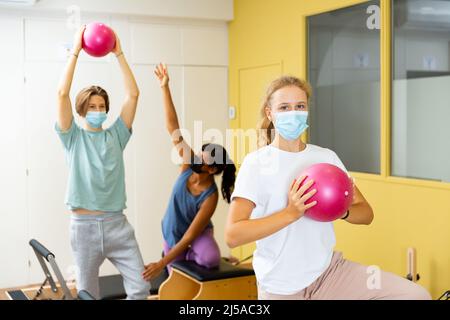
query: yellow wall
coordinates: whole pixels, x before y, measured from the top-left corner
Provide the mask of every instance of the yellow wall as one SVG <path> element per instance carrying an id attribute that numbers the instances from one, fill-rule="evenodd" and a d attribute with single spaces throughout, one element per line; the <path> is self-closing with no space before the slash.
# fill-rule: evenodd
<path id="1" fill-rule="evenodd" d="M 335 223 L 337 239 L 337 250 L 343 251 L 346 258 L 368 265 L 378 265 L 384 270 L 405 276 L 407 271 L 406 254 L 407 247 L 415 247 L 418 255 L 418 271 L 421 277 L 419 283 L 427 288 L 435 298 L 439 297 L 444 291 L 450 289 L 450 242 L 448 235 L 450 228 L 450 185 L 399 178 L 389 177 L 389 108 L 389 89 L 387 85 L 389 74 L 388 58 L 382 53 L 382 66 L 386 67 L 382 72 L 382 95 L 382 126 L 381 175 L 373 175 L 352 173 L 358 186 L 375 210 L 375 221 L 369 226 L 358 226 L 339 221 Z M 288 73 L 302 77 L 306 77 L 305 15 L 331 10 L 364 1 L 302 0 L 234 0 L 234 20 L 229 27 L 230 61 L 229 94 L 230 104 L 237 107 L 237 119 L 230 121 L 231 128 L 253 128 L 258 118 L 260 103 L 267 81 L 282 73 Z M 253 245 L 234 250 L 234 254 L 244 258 L 253 251 Z M 386 28 L 381 34 L 382 39 L 390 40 Z M 390 51 L 385 46 L 381 46 L 385 53 Z M 384 6 L 389 2 L 382 0 Z"/>

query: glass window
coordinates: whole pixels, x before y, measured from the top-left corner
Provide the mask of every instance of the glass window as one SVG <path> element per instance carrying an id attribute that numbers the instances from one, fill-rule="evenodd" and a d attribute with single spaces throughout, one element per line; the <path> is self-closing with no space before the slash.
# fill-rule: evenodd
<path id="1" fill-rule="evenodd" d="M 379 1 L 370 1 L 362 4 L 308 17 L 309 62 L 308 79 L 313 88 L 313 97 L 310 108 L 310 118 L 309 141 L 314 144 L 334 150 L 345 164 L 348 170 L 362 172 L 380 174 L 380 58 Z"/>
<path id="2" fill-rule="evenodd" d="M 393 60 L 392 109 L 392 143 L 391 174 L 397 176 L 450 182 L 450 53 L 450 1 L 415 1 L 395 0 L 393 4 L 393 46 L 394 56 Z"/>

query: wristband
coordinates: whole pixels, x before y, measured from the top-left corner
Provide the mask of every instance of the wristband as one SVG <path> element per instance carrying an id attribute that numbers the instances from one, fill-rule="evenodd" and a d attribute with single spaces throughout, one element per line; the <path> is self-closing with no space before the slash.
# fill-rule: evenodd
<path id="1" fill-rule="evenodd" d="M 350 213 L 348 209 L 347 212 L 345 216 L 341 218 L 343 220 L 347 219 L 349 215 L 349 214 Z"/>

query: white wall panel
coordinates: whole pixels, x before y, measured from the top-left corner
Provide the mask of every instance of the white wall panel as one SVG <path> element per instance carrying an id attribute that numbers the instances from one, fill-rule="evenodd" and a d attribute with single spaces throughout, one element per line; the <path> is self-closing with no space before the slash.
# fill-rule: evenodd
<path id="1" fill-rule="evenodd" d="M 170 64 L 182 64 L 181 28 L 178 26 L 134 23 L 131 27 L 132 47 L 132 62 L 138 64 L 156 64 L 162 62 Z"/>
<path id="2" fill-rule="evenodd" d="M 185 65 L 201 65 L 224 66 L 228 66 L 228 39 L 227 28 L 225 25 L 222 27 L 193 27 L 195 26 L 185 27 L 182 30 L 183 46 L 183 61 Z"/>
<path id="3" fill-rule="evenodd" d="M 54 127 L 57 115 L 56 96 L 56 91 L 58 80 L 58 76 L 63 67 L 61 63 L 40 63 L 26 63 L 26 84 L 25 88 L 26 104 L 26 112 L 28 163 L 29 174 L 27 185 L 27 199 L 29 215 L 29 238 L 35 238 L 43 244 L 54 253 L 63 273 L 70 264 L 69 227 L 69 215 L 64 205 L 64 197 L 66 188 L 67 172 L 63 148 L 56 134 Z M 30 277 L 31 283 L 36 283 L 42 280 L 44 275 L 36 258 L 30 247 L 31 272 Z"/>
<path id="4" fill-rule="evenodd" d="M 0 246 L 1 258 L 0 287 L 9 287 L 19 284 L 27 284 L 28 266 L 27 204 L 25 200 L 26 196 L 26 152 L 25 143 L 26 139 L 25 114 L 23 92 L 23 71 L 22 62 L 23 52 L 22 21 L 17 18 L 1 18 L 0 23 L 0 39 L 9 46 L 7 50 L 0 50 L 0 89 L 1 95 L 0 112 L 3 119 L 0 129 L 0 148 L 1 152 L 0 169 L 0 200 L 2 204 L 0 208 Z"/>

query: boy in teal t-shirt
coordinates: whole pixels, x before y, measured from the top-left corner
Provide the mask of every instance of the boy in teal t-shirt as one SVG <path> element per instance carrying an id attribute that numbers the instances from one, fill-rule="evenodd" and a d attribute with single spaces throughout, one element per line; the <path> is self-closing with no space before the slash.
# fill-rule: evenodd
<path id="1" fill-rule="evenodd" d="M 65 202 L 71 211 L 70 236 L 71 246 L 76 265 L 76 285 L 78 291 L 85 290 L 98 299 L 100 299 L 98 274 L 101 265 L 106 258 L 113 263 L 123 276 L 127 299 L 147 299 L 151 285 L 140 276 L 145 268 L 134 231 L 123 212 L 126 207 L 126 197 L 123 152 L 132 133 L 132 125 L 135 115 L 139 93 L 135 79 L 122 52 L 119 39 L 116 34 L 116 44 L 113 52 L 116 56 L 124 79 L 126 98 L 119 117 L 111 127 L 103 130 L 102 125 L 109 111 L 109 97 L 105 90 L 97 86 L 93 86 L 83 89 L 76 97 L 75 109 L 82 119 L 83 126 L 77 125 L 73 117 L 71 101 L 69 95 L 77 60 L 82 48 L 82 39 L 85 28 L 84 25 L 75 36 L 74 48 L 66 67 L 58 89 L 58 117 L 55 128 L 64 147 L 69 167 L 68 185 Z"/>
<path id="2" fill-rule="evenodd" d="M 125 189 L 123 151 L 131 135 L 131 131 L 125 125 L 120 116 L 110 128 L 100 131 L 91 131 L 82 129 L 73 121 L 69 130 L 63 133 L 56 123 L 56 130 L 65 148 L 66 154 L 70 172 L 65 202 L 71 210 L 82 208 L 94 211 L 118 211 L 126 209 L 126 196 Z"/>

